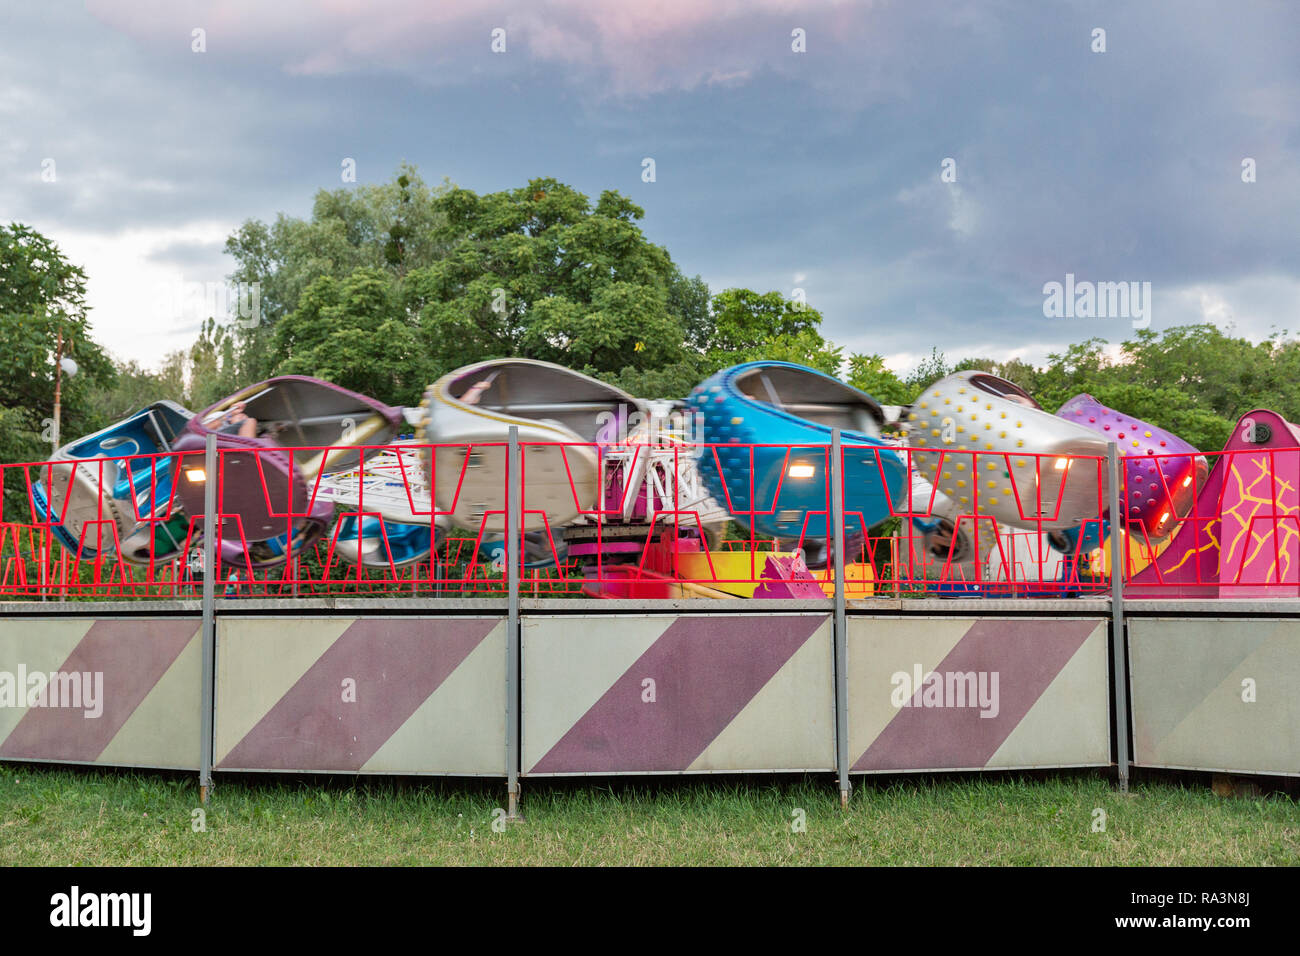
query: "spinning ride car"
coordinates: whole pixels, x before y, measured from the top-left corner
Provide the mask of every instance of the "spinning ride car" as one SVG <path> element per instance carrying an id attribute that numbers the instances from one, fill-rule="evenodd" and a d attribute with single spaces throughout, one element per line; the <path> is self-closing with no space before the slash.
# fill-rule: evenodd
<path id="1" fill-rule="evenodd" d="M 61 447 L 46 466 L 31 478 L 32 505 L 39 519 L 51 522 L 51 529 L 63 545 L 84 559 L 119 551 L 123 561 L 140 564 L 166 560 L 183 552 L 189 524 L 173 494 L 176 459 L 168 454 L 194 413 L 170 401 L 159 401 L 113 425 Z"/>
<path id="2" fill-rule="evenodd" d="M 402 412 L 375 400 L 321 380 L 302 376 L 279 376 L 241 390 L 192 419 L 175 450 L 192 453 L 185 460 L 186 477 L 178 490 L 185 508 L 192 514 L 202 513 L 204 484 L 209 477 L 198 464 L 209 433 L 217 436 L 223 560 L 231 553 L 244 553 L 251 567 L 264 567 L 282 562 L 322 533 L 335 511 L 329 497 L 318 493 L 321 476 L 355 467 L 363 459 L 378 454 L 396 433 Z"/>
<path id="3" fill-rule="evenodd" d="M 885 418 L 879 404 L 870 396 L 820 372 L 788 362 L 762 361 L 741 364 L 718 372 L 693 390 L 688 401 L 703 422 L 700 470 L 714 499 L 739 523 L 760 534 L 798 541 L 828 537 L 830 501 L 829 459 L 833 428 L 840 428 L 843 453 L 846 526 L 859 533 L 889 516 L 906 479 L 906 468 L 898 454 L 880 437 Z"/>
<path id="4" fill-rule="evenodd" d="M 931 385 L 917 400 L 907 416 L 906 433 L 918 471 L 943 493 L 974 514 L 991 516 L 999 522 L 1043 532 L 1078 529 L 1087 521 L 1098 522 L 1104 512 L 1106 499 L 1106 440 L 1095 432 L 1045 411 L 1023 389 L 1002 378 L 970 369 L 950 375 Z"/>
<path id="5" fill-rule="evenodd" d="M 602 443 L 616 442 L 625 432 L 629 415 L 644 410 L 641 402 L 620 389 L 558 365 L 529 359 L 512 358 L 483 361 L 451 372 L 429 387 L 421 404 L 425 412 L 418 424 L 419 441 L 435 447 L 424 451 L 424 466 L 438 512 L 460 527 L 498 533 L 506 530 L 506 465 L 509 428 L 515 425 L 522 448 L 523 513 L 520 527 L 527 532 L 554 529 L 600 512 Z"/>

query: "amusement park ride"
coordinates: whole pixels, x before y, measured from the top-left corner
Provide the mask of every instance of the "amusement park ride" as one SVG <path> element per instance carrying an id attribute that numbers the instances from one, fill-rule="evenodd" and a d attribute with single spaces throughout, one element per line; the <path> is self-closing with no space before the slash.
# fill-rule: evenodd
<path id="1" fill-rule="evenodd" d="M 218 562 L 250 582 L 309 556 L 397 581 L 401 569 L 445 571 L 457 562 L 482 581 L 501 571 L 512 483 L 507 463 L 517 459 L 523 565 L 564 591 L 602 597 L 822 597 L 833 589 L 834 542 L 841 540 L 850 596 L 887 592 L 974 596 L 1070 596 L 1102 590 L 1112 572 L 1125 575 L 1130 596 L 1248 596 L 1283 587 L 1300 596 L 1300 431 L 1274 413 L 1258 409 L 1244 418 L 1212 468 L 1207 456 L 1169 432 L 1079 394 L 1053 414 L 1013 383 L 979 370 L 954 373 L 934 383 L 910 406 L 892 410 L 833 377 L 783 361 L 748 362 L 714 374 L 682 401 L 648 401 L 558 365 L 517 358 L 483 361 L 451 372 L 429 387 L 419 407 L 402 410 L 320 380 L 286 375 L 250 386 L 196 415 L 170 402 L 157 402 L 113 426 L 64 446 L 47 462 L 22 468 L 33 526 L 49 531 L 76 564 L 113 565 L 126 580 L 134 567 L 183 566 L 201 539 L 206 484 L 218 481 Z M 841 455 L 843 534 L 833 531 L 832 448 Z M 1121 459 L 1118 513 L 1112 513 L 1106 456 L 1113 442 Z M 1111 568 L 1111 534 L 1124 537 L 1127 567 Z M 203 454 L 211 434 L 218 449 L 218 474 L 206 474 Z"/>

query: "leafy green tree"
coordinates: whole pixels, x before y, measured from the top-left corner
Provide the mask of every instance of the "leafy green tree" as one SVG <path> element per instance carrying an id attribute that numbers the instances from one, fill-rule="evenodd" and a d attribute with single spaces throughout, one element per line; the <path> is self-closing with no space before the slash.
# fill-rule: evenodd
<path id="1" fill-rule="evenodd" d="M 683 359 L 648 370 L 625 369 L 612 381 L 636 395 L 663 397 L 681 397 L 714 372 L 731 365 L 758 360 L 789 361 L 838 377 L 844 364 L 843 350 L 820 335 L 821 313 L 803 303 L 784 298 L 779 292 L 760 293 L 746 289 L 727 289 L 713 297 L 708 318 L 692 318 L 692 328 L 709 330 L 703 337 L 688 333 Z M 688 280 L 695 286 L 700 280 Z"/>
<path id="2" fill-rule="evenodd" d="M 644 211 L 618 192 L 604 191 L 594 206 L 585 195 L 553 179 L 535 179 L 522 188 L 484 195 L 456 187 L 437 199 L 435 206 L 445 219 L 438 236 L 449 245 L 445 257 L 408 275 L 407 309 L 418 315 L 422 344 L 438 369 L 444 371 L 482 358 L 520 355 L 588 369 L 604 375 L 648 370 L 683 361 L 689 321 L 700 319 L 700 281 L 684 279 L 663 248 L 648 242 L 637 223 Z"/>
<path id="3" fill-rule="evenodd" d="M 883 405 L 907 405 L 916 399 L 916 391 L 904 382 L 891 370 L 885 367 L 883 357 L 877 354 L 854 354 L 850 356 L 846 381 L 851 385 L 870 395 Z"/>
<path id="4" fill-rule="evenodd" d="M 1020 359 L 1010 359 L 1002 362 L 985 358 L 969 358 L 959 361 L 951 371 L 980 370 L 1004 378 L 1023 388 L 1032 395 L 1039 390 L 1041 373 L 1035 366 Z"/>
<path id="5" fill-rule="evenodd" d="M 703 353 L 708 349 L 714 332 L 714 321 L 711 309 L 711 295 L 708 286 L 699 275 L 688 278 L 674 267 L 674 274 L 670 280 L 668 292 L 668 308 L 670 313 L 679 317 L 686 331 L 686 343 L 693 352 Z"/>
<path id="6" fill-rule="evenodd" d="M 804 332 L 813 332 L 820 340 L 821 313 L 803 303 L 785 298 L 779 291 L 760 293 L 748 289 L 730 288 L 715 294 L 712 299 L 713 327 L 709 335 L 707 350 L 724 357 L 740 353 L 751 353 L 762 349 L 769 341 L 782 336 L 795 337 Z"/>
<path id="7" fill-rule="evenodd" d="M 1234 419 L 1259 406 L 1265 397 L 1274 409 L 1293 421 L 1300 409 L 1300 342 L 1282 339 L 1280 333 L 1258 343 L 1230 335 L 1211 324 L 1200 324 L 1172 328 L 1158 334 L 1144 329 L 1122 345 L 1123 362 L 1116 365 L 1115 372 L 1127 380 L 1175 387 L 1197 404 L 1227 419 Z"/>
<path id="8" fill-rule="evenodd" d="M 704 356 L 692 353 L 678 361 L 658 368 L 638 369 L 629 366 L 615 374 L 607 373 L 601 374 L 593 369 L 585 371 L 623 389 L 636 397 L 647 398 L 679 399 L 688 395 L 692 388 L 710 376 L 715 370 Z"/>
<path id="9" fill-rule="evenodd" d="M 272 343 L 280 360 L 276 370 L 280 374 L 300 374 L 320 377 L 350 389 L 400 405 L 417 403 L 433 372 L 420 346 L 417 330 L 405 317 L 395 276 L 381 269 L 370 267 L 358 269 L 342 280 L 326 275 L 315 280 L 300 297 L 297 309 L 276 326 Z"/>
<path id="10" fill-rule="evenodd" d="M 233 329 L 241 375 L 250 382 L 267 376 L 277 361 L 271 345 L 276 325 L 298 308 L 300 298 L 314 281 L 326 275 L 342 281 L 358 269 L 379 269 L 400 281 L 411 272 L 440 260 L 448 247 L 443 215 L 436 203 L 450 186 L 428 187 L 413 166 L 403 163 L 391 182 L 318 191 L 309 220 L 280 214 L 272 224 L 247 219 L 226 241 L 226 250 L 237 263 L 230 276 L 231 282 L 259 283 L 261 320 L 257 327 Z"/>
<path id="11" fill-rule="evenodd" d="M 144 368 L 135 360 L 114 363 L 116 370 L 116 381 L 108 388 L 94 391 L 88 398 L 97 419 L 107 424 L 119 421 L 155 402 L 164 399 L 173 401 L 184 406 L 187 402 L 184 375 L 183 354 L 173 352 L 157 371 Z"/>
<path id="12" fill-rule="evenodd" d="M 1085 390 L 1103 404 L 1139 418 L 1159 425 L 1203 451 L 1217 451 L 1222 448 L 1235 422 L 1191 400 L 1189 395 L 1178 387 L 1115 381 L 1101 381 Z"/>
<path id="13" fill-rule="evenodd" d="M 238 359 L 237 332 L 233 326 L 218 323 L 215 319 L 210 318 L 202 324 L 198 338 L 188 351 L 189 407 L 198 413 L 241 387 L 259 380 L 245 371 Z"/>
<path id="14" fill-rule="evenodd" d="M 795 333 L 780 333 L 770 338 L 760 346 L 743 350 L 728 357 L 727 365 L 742 361 L 767 360 L 790 362 L 815 369 L 833 377 L 837 377 L 844 362 L 842 348 L 827 341 L 813 329 L 803 329 Z M 712 357 L 718 358 L 720 353 L 714 352 Z"/>
<path id="15" fill-rule="evenodd" d="M 957 368 L 981 368 L 1020 384 L 1048 411 L 1054 411 L 1076 394 L 1088 393 L 1104 404 L 1166 428 L 1204 451 L 1221 449 L 1234 423 L 1243 413 L 1262 405 L 1290 417 L 1300 412 L 1300 343 L 1276 336 L 1259 343 L 1235 337 L 1212 325 L 1200 324 L 1170 328 L 1162 331 L 1139 330 L 1132 339 L 1121 344 L 1118 361 L 1111 359 L 1106 340 L 1092 338 L 1051 354 L 1042 369 L 1017 360 L 1000 364 L 988 359 L 968 359 L 958 363 Z"/>
<path id="16" fill-rule="evenodd" d="M 907 386 L 912 389 L 915 397 L 936 381 L 950 374 L 954 370 L 947 363 L 943 353 L 938 351 L 937 347 L 932 347 L 930 356 L 922 361 L 904 380 Z"/>
<path id="17" fill-rule="evenodd" d="M 230 277 L 235 282 L 260 282 L 262 322 L 272 328 L 298 306 L 298 299 L 314 280 L 327 275 L 342 279 L 358 268 L 386 269 L 398 277 L 441 259 L 446 247 L 440 228 L 444 220 L 436 203 L 449 187 L 428 187 L 413 166 L 402 164 L 392 182 L 318 191 L 309 220 L 280 214 L 272 224 L 247 219 L 226 241 L 226 250 L 237 263 Z"/>
<path id="18" fill-rule="evenodd" d="M 90 399 L 94 390 L 112 385 L 115 375 L 112 363 L 92 337 L 85 302 L 85 272 L 67 260 L 53 241 L 24 225 L 15 223 L 0 227 L 0 410 L 0 461 L 11 462 L 45 460 L 51 452 L 52 424 L 55 384 L 54 358 L 61 335 L 63 355 L 77 362 L 80 374 L 62 377 L 61 441 L 66 442 L 103 426 Z"/>
<path id="19" fill-rule="evenodd" d="M 838 375 L 843 361 L 843 350 L 824 339 L 819 330 L 822 320 L 821 313 L 802 302 L 785 298 L 779 291 L 760 293 L 749 289 L 733 288 L 717 293 L 712 300 L 712 319 L 705 356 L 714 370 L 741 362 L 763 360 L 788 361 L 814 368 L 833 376 Z"/>
<path id="20" fill-rule="evenodd" d="M 1033 387 L 1025 386 L 1044 408 L 1053 412 L 1070 397 L 1083 392 L 1091 392 L 1113 376 L 1112 363 L 1104 351 L 1107 344 L 1102 338 L 1092 338 L 1083 342 L 1069 345 L 1063 353 L 1049 353 L 1047 364 L 1039 373 Z"/>

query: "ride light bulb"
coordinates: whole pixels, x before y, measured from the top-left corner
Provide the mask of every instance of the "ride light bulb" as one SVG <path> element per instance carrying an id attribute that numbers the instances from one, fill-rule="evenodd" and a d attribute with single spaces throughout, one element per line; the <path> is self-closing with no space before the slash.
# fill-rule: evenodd
<path id="1" fill-rule="evenodd" d="M 790 466 L 788 470 L 788 476 L 791 478 L 810 478 L 814 476 L 816 470 L 814 465 L 808 464 L 798 463 Z"/>
<path id="2" fill-rule="evenodd" d="M 1054 470 L 1063 470 L 1067 468 L 1069 463 L 1067 458 L 1059 458 L 1055 461 Z"/>
<path id="3" fill-rule="evenodd" d="M 206 474 L 205 469 L 201 468 L 187 468 L 185 473 L 188 480 L 195 483 L 202 483 L 206 481 Z"/>

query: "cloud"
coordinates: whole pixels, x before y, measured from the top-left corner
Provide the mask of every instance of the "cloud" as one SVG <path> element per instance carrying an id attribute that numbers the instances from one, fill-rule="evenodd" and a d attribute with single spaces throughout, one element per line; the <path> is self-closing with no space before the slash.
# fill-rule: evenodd
<path id="1" fill-rule="evenodd" d="M 185 299 L 186 285 L 223 286 L 231 265 L 221 252 L 225 237 L 233 229 L 233 222 L 198 221 L 167 228 L 128 229 L 112 234 L 63 229 L 57 233 L 62 254 L 87 272 L 87 298 L 94 338 L 119 358 L 133 358 L 147 365 L 157 364 L 168 352 L 192 345 L 200 323 L 207 317 L 198 298 Z"/>
<path id="2" fill-rule="evenodd" d="M 439 84 L 468 82 L 483 74 L 524 72 L 530 63 L 563 67 L 591 94 L 634 97 L 707 85 L 735 85 L 747 81 L 761 68 L 795 73 L 792 29 L 805 29 L 811 58 L 852 47 L 859 55 L 869 36 L 868 25 L 874 3 L 837 0 L 658 0 L 652 3 L 610 3 L 605 0 L 542 0 L 524 6 L 492 0 L 447 4 L 415 0 L 380 0 L 376 2 L 281 0 L 274 5 L 255 0 L 228 0 L 178 5 L 168 0 L 88 0 L 87 9 L 107 25 L 161 53 L 177 57 L 189 54 L 193 29 L 204 29 L 208 56 L 268 62 L 292 76 L 316 77 L 392 71 Z M 491 43 L 494 29 L 505 29 L 505 51 L 494 54 Z"/>
<path id="3" fill-rule="evenodd" d="M 931 228 L 941 222 L 955 236 L 961 239 L 971 238 L 975 234 L 978 224 L 978 205 L 962 188 L 961 184 L 941 182 L 937 172 L 930 179 L 917 185 L 899 190 L 896 198 L 899 203 L 917 210 L 918 214 L 931 220 Z"/>

